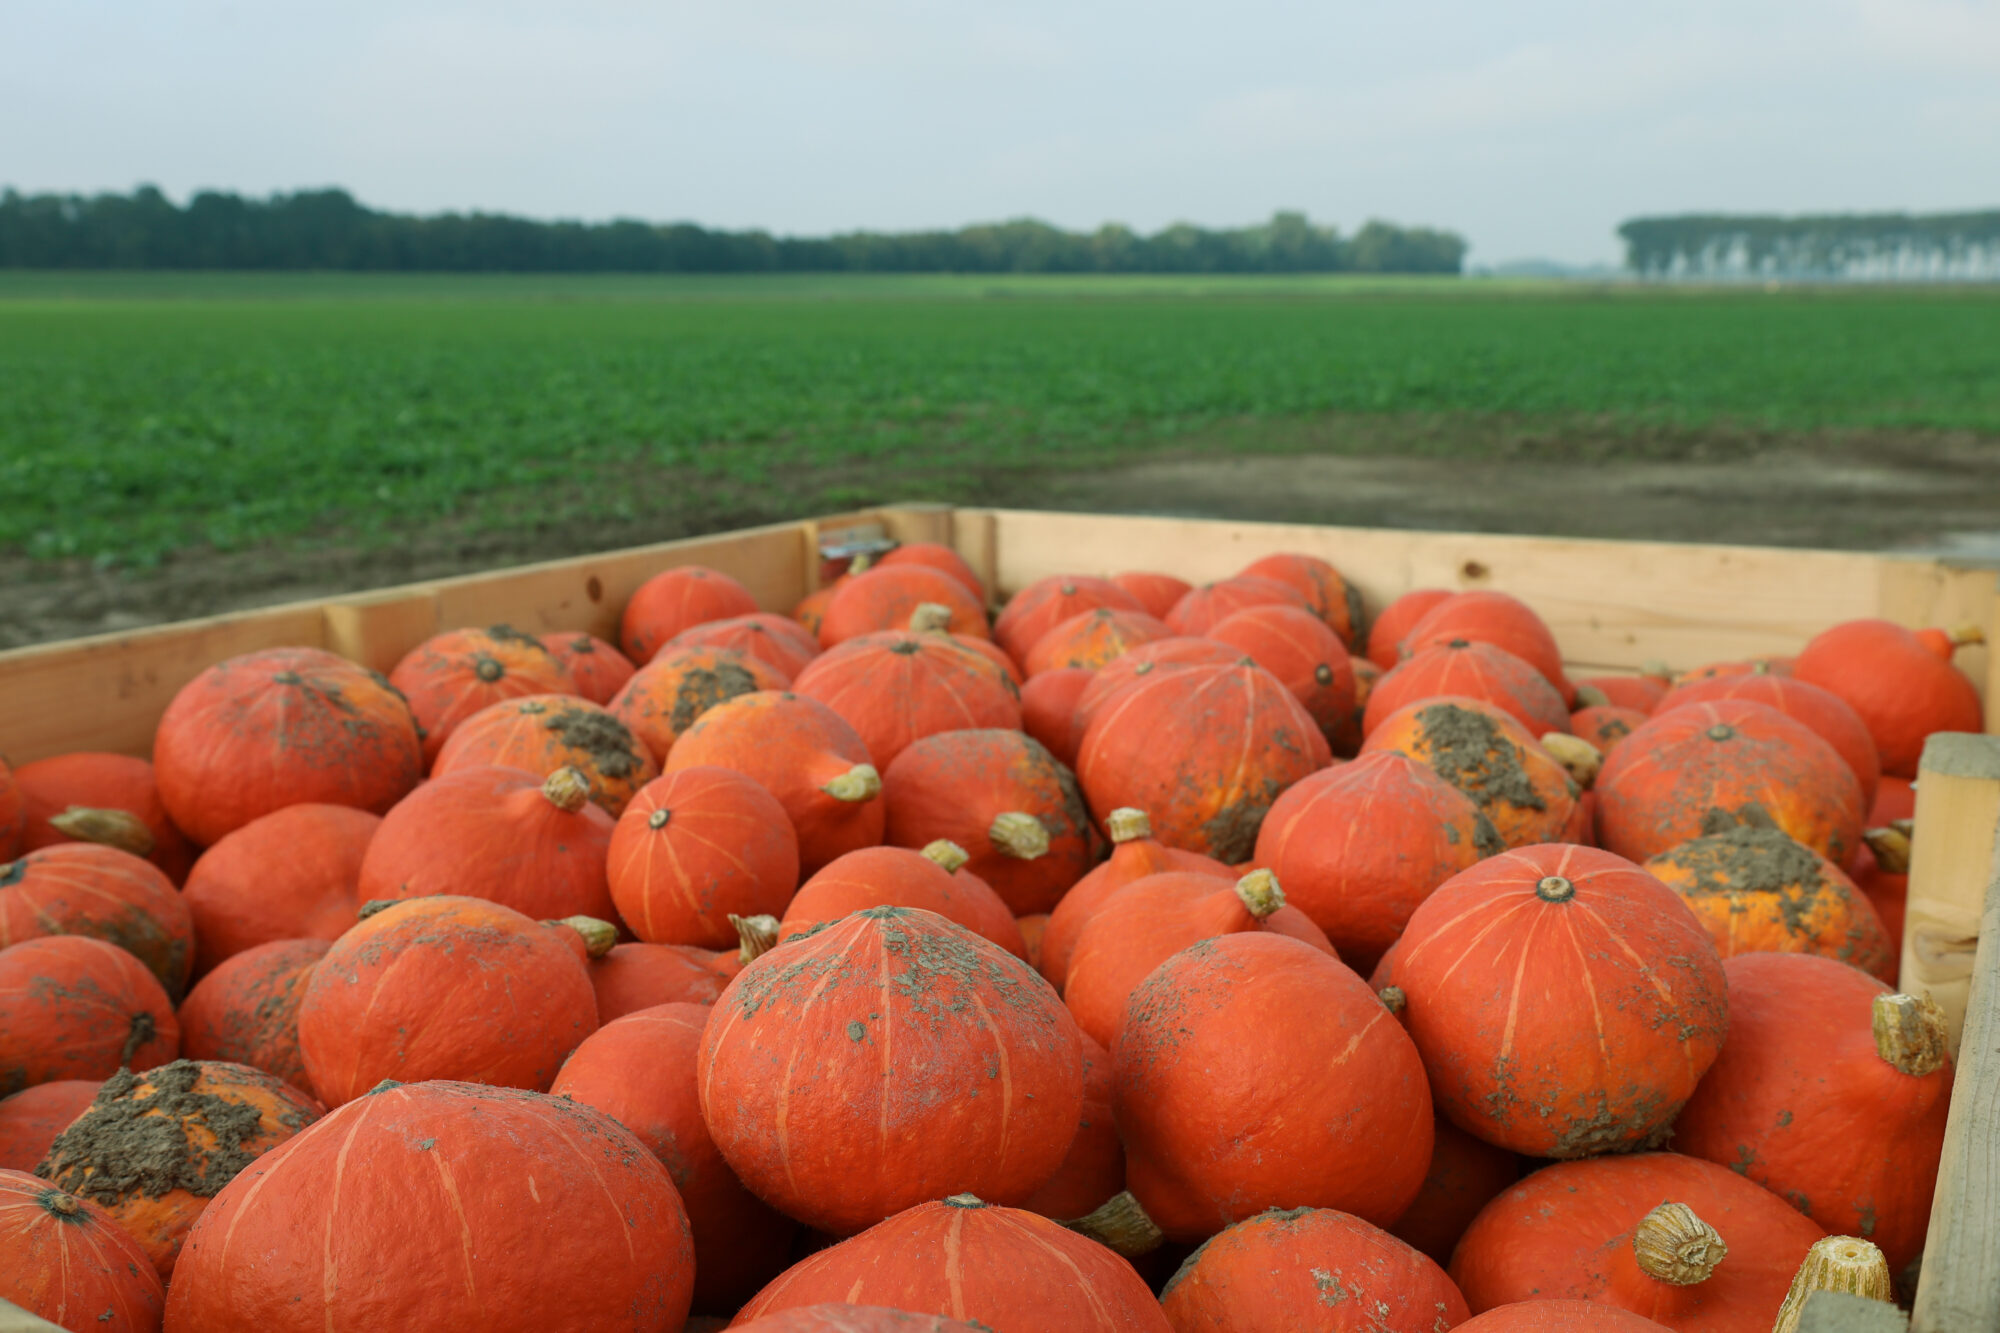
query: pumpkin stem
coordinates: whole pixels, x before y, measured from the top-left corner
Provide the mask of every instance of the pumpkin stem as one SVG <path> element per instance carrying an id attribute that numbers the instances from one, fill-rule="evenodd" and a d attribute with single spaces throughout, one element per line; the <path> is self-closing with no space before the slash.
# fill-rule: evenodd
<path id="1" fill-rule="evenodd" d="M 1670 683 L 1674 680 L 1677 673 L 1661 659 L 1649 659 L 1641 663 L 1638 674 L 1643 677 Z"/>
<path id="2" fill-rule="evenodd" d="M 142 819 L 128 811 L 120 809 L 72 806 L 49 819 L 50 825 L 74 840 L 106 846 L 141 857 L 148 856 L 154 849 L 156 840 L 152 831 Z"/>
<path id="3" fill-rule="evenodd" d="M 1117 844 L 1150 838 L 1152 833 L 1149 817 L 1144 811 L 1129 807 L 1121 807 L 1111 811 L 1105 821 L 1106 832 L 1111 842 Z"/>
<path id="4" fill-rule="evenodd" d="M 1537 897 L 1546 902 L 1557 903 L 1569 901 L 1575 894 L 1574 882 L 1565 877 L 1552 875 L 1538 881 L 1535 890 Z"/>
<path id="5" fill-rule="evenodd" d="M 1122 1191 L 1084 1217 L 1060 1222 L 1063 1227 L 1100 1243 L 1129 1259 L 1136 1259 L 1157 1249 L 1165 1242 L 1162 1231 L 1129 1191 Z"/>
<path id="6" fill-rule="evenodd" d="M 907 629 L 912 633 L 939 633 L 948 632 L 953 613 L 949 607 L 936 603 L 920 603 L 911 613 Z"/>
<path id="7" fill-rule="evenodd" d="M 1906 994 L 1882 994 L 1875 997 L 1873 1004 L 1873 1031 L 1879 1056 L 1905 1074 L 1920 1077 L 1930 1074 L 1947 1063 L 1947 1024 L 1941 1007 L 1927 996 L 1919 997 Z"/>
<path id="8" fill-rule="evenodd" d="M 1575 686 L 1575 699 L 1578 709 L 1593 707 L 1604 707 L 1610 705 L 1609 697 L 1597 686 L 1586 684 Z"/>
<path id="9" fill-rule="evenodd" d="M 1806 1303 L 1818 1291 L 1833 1291 L 1891 1304 L 1894 1300 L 1892 1278 L 1881 1249 L 1865 1239 L 1849 1236 L 1827 1236 L 1815 1242 L 1797 1272 L 1777 1316 L 1772 1333 L 1797 1333 Z"/>
<path id="10" fill-rule="evenodd" d="M 988 830 L 989 841 L 1004 854 L 1021 860 L 1032 860 L 1048 854 L 1050 843 L 1047 830 L 1039 819 L 1029 813 L 1009 811 L 996 816 Z"/>
<path id="11" fill-rule="evenodd" d="M 1891 826 L 1865 830 L 1863 837 L 1881 870 L 1891 874 L 1908 874 L 1912 844 L 1907 832 Z"/>
<path id="12" fill-rule="evenodd" d="M 727 919 L 739 936 L 739 962 L 746 966 L 778 944 L 781 921 L 768 913 L 746 917 L 730 913 Z"/>
<path id="13" fill-rule="evenodd" d="M 857 764 L 846 773 L 841 774 L 822 786 L 821 790 L 840 801 L 858 803 L 874 799 L 881 793 L 881 781 L 879 773 L 873 764 Z"/>
<path id="14" fill-rule="evenodd" d="M 937 839 L 923 847 L 921 854 L 949 873 L 955 873 L 970 861 L 969 855 L 961 846 L 947 839 Z"/>
<path id="15" fill-rule="evenodd" d="M 591 793 L 589 780 L 581 770 L 571 765 L 563 765 L 549 775 L 541 789 L 544 796 L 557 808 L 567 813 L 576 813 L 589 802 Z"/>
<path id="16" fill-rule="evenodd" d="M 1946 632 L 1946 638 L 1953 647 L 1979 645 L 1986 643 L 1986 635 L 1983 627 L 1976 623 L 1967 622 L 1954 627 Z"/>
<path id="17" fill-rule="evenodd" d="M 1603 754 L 1587 741 L 1571 734 L 1551 731 L 1540 738 L 1542 747 L 1565 769 L 1579 788 L 1587 790 L 1593 783 L 1602 765 Z"/>
<path id="18" fill-rule="evenodd" d="M 1706 1280 L 1726 1257 L 1729 1250 L 1720 1235 L 1684 1204 L 1671 1202 L 1656 1207 L 1635 1226 L 1632 1243 L 1639 1268 L 1650 1276 L 1677 1286 L 1691 1286 Z"/>
<path id="19" fill-rule="evenodd" d="M 1407 994 L 1400 986 L 1391 985 L 1384 987 L 1377 996 L 1392 1016 L 1400 1017 L 1407 1006 Z"/>
<path id="20" fill-rule="evenodd" d="M 1275 875 L 1267 869 L 1257 869 L 1243 876 L 1234 886 L 1235 893 L 1252 916 L 1262 922 L 1285 905 L 1286 900 Z"/>
<path id="21" fill-rule="evenodd" d="M 566 918 L 544 921 L 545 926 L 569 928 L 582 939 L 587 956 L 593 960 L 605 957 L 617 943 L 619 932 L 617 927 L 611 923 L 584 915 L 574 915 Z"/>
<path id="22" fill-rule="evenodd" d="M 846 575 L 857 575 L 868 571 L 875 564 L 875 555 L 867 551 L 863 551 L 856 554 L 851 558 L 846 570 Z"/>

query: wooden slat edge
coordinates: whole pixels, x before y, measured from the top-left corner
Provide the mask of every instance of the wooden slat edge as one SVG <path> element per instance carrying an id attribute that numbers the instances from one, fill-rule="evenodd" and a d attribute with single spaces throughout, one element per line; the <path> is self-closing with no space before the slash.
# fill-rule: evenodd
<path id="1" fill-rule="evenodd" d="M 0 1333 L 63 1333 L 62 1326 L 43 1319 L 8 1300 L 0 1297 Z"/>
<path id="2" fill-rule="evenodd" d="M 1916 786 L 1915 835 L 1909 874 L 1899 984 L 1906 993 L 1930 995 L 1944 1010 L 1955 1050 L 1966 1008 L 1982 914 L 1986 906 L 1988 858 L 2000 829 L 2000 738 L 1966 733 L 1942 733 L 1929 737 L 1920 761 Z"/>

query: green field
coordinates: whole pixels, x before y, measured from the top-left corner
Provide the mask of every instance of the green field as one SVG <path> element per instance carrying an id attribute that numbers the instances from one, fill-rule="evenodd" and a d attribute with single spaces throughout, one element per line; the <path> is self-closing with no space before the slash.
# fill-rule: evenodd
<path id="1" fill-rule="evenodd" d="M 1595 420 L 1599 451 L 1671 454 L 1713 424 L 1805 433 L 1829 427 L 1956 428 L 2000 437 L 2000 290 L 1704 291 L 1459 280 L 911 277 L 666 278 L 0 274 L 0 551 L 144 567 L 181 548 L 376 543 L 439 525 L 477 531 L 623 520 L 666 507 L 731 523 L 894 498 L 1016 498 L 1061 472 L 1174 449 L 1284 449 L 1282 424 L 1332 416 L 1428 417 L 1452 423 L 1411 448 L 1477 454 L 1485 421 Z M 1364 431 L 1346 448 L 1382 448 Z"/>

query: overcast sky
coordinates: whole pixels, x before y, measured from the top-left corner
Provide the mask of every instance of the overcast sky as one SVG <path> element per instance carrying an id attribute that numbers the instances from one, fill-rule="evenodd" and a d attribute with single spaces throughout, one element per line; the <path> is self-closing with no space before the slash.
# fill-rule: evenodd
<path id="1" fill-rule="evenodd" d="M 1350 231 L 1370 216 L 1456 228 L 1474 243 L 1473 261 L 1617 259 L 1614 225 L 1635 213 L 1701 210 L 1949 209 L 2000 206 L 2000 0 L 1684 0 L 1670 5 L 1571 0 L 1173 3 L 1169 0 L 1014 0 L 1006 5 L 885 0 L 718 0 L 698 5 L 611 0 L 351 1 L 0 0 L 0 183 L 26 190 L 98 191 L 154 182 L 178 199 L 203 186 L 258 193 L 338 183 L 374 206 L 415 211 L 482 208 L 546 217 L 635 217 L 797 233 L 948 226 L 1031 214 L 1076 229 L 1115 219 L 1149 231 L 1175 220 L 1235 225 L 1295 207 Z"/>

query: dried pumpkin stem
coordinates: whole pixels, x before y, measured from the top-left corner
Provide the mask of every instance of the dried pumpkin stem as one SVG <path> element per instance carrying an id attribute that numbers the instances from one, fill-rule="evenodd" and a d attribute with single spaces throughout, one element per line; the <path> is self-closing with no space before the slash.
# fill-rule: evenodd
<path id="1" fill-rule="evenodd" d="M 969 854 L 959 845 L 947 839 L 937 839 L 926 845 L 921 854 L 949 873 L 954 873 L 970 861 Z"/>
<path id="2" fill-rule="evenodd" d="M 1890 874 L 1908 874 L 1912 844 L 1908 834 L 1891 826 L 1865 830 L 1863 839 L 1869 847 L 1880 869 Z"/>
<path id="3" fill-rule="evenodd" d="M 1849 1236 L 1826 1236 L 1813 1244 L 1795 1276 L 1773 1327 L 1773 1333 L 1797 1333 L 1806 1303 L 1813 1294 L 1822 1291 L 1839 1292 L 1871 1300 L 1893 1303 L 1893 1283 L 1886 1259 L 1879 1248 L 1865 1239 Z"/>
<path id="4" fill-rule="evenodd" d="M 152 830 L 142 819 L 128 811 L 120 809 L 72 806 L 49 819 L 50 825 L 66 836 L 79 841 L 106 846 L 141 857 L 149 856 L 157 843 Z"/>
<path id="5" fill-rule="evenodd" d="M 583 915 L 574 915 L 566 918 L 547 921 L 543 924 L 569 928 L 583 939 L 588 957 L 594 960 L 605 957 L 618 942 L 619 932 L 617 926 L 603 920 Z"/>
<path id="6" fill-rule="evenodd" d="M 1639 666 L 1640 677 L 1666 682 L 1674 681 L 1676 672 L 1661 659 L 1648 659 Z"/>
<path id="7" fill-rule="evenodd" d="M 1987 640 L 1983 627 L 1975 623 L 1967 622 L 1954 627 L 1946 632 L 1946 637 L 1954 647 L 1984 644 Z"/>
<path id="8" fill-rule="evenodd" d="M 1033 860 L 1048 853 L 1050 846 L 1048 831 L 1038 818 L 1025 812 L 1009 811 L 996 816 L 987 830 L 989 841 L 1004 854 L 1021 860 Z"/>
<path id="9" fill-rule="evenodd" d="M 1599 707 L 1609 706 L 1610 700 L 1603 690 L 1593 685 L 1584 684 L 1575 686 L 1575 697 L 1578 708 Z"/>
<path id="10" fill-rule="evenodd" d="M 1253 917 L 1261 921 L 1269 917 L 1285 905 L 1285 897 L 1275 875 L 1267 869 L 1257 869 L 1243 876 L 1234 886 L 1236 894 Z"/>
<path id="11" fill-rule="evenodd" d="M 747 965 L 778 944 L 781 921 L 775 916 L 763 914 L 746 917 L 730 913 L 728 921 L 738 934 L 739 944 L 738 958 L 741 964 Z"/>
<path id="12" fill-rule="evenodd" d="M 1138 1258 L 1159 1248 L 1165 1242 L 1162 1231 L 1129 1191 L 1122 1191 L 1084 1217 L 1061 1222 L 1062 1226 L 1098 1242 L 1127 1258 Z"/>
<path id="13" fill-rule="evenodd" d="M 948 632 L 953 616 L 951 608 L 939 603 L 920 603 L 911 613 L 908 623 L 908 630 L 913 633 L 939 633 Z"/>
<path id="14" fill-rule="evenodd" d="M 1551 731 L 1540 738 L 1542 746 L 1567 772 L 1580 788 L 1587 790 L 1593 783 L 1602 765 L 1603 757 L 1601 752 L 1587 741 L 1567 733 Z"/>
<path id="15" fill-rule="evenodd" d="M 1407 994 L 1400 986 L 1391 985 L 1385 987 L 1378 993 L 1378 997 L 1386 1009 L 1394 1016 L 1399 1017 L 1407 1007 Z"/>
<path id="16" fill-rule="evenodd" d="M 1632 1243 L 1638 1267 L 1650 1276 L 1677 1286 L 1691 1286 L 1706 1280 L 1726 1257 L 1729 1250 L 1720 1235 L 1684 1204 L 1671 1202 L 1656 1207 L 1635 1226 Z"/>
<path id="17" fill-rule="evenodd" d="M 1879 1056 L 1904 1074 L 1920 1077 L 1930 1074 L 1946 1063 L 1948 1031 L 1944 1013 L 1938 1004 L 1927 996 L 1919 997 L 1906 994 L 1886 994 L 1876 996 L 1873 1003 L 1873 1031 Z"/>
<path id="18" fill-rule="evenodd" d="M 1105 830 L 1112 843 L 1119 844 L 1150 838 L 1152 833 L 1149 817 L 1144 811 L 1129 807 L 1120 807 L 1111 811 L 1105 821 Z"/>
<path id="19" fill-rule="evenodd" d="M 542 787 L 543 795 L 557 808 L 567 813 L 577 813 L 590 801 L 591 789 L 588 777 L 579 769 L 571 765 L 563 765 L 549 775 Z"/>
<path id="20" fill-rule="evenodd" d="M 874 799 L 881 793 L 881 781 L 879 773 L 872 764 L 858 764 L 848 771 L 834 778 L 821 788 L 828 795 L 845 802 L 858 803 Z"/>

